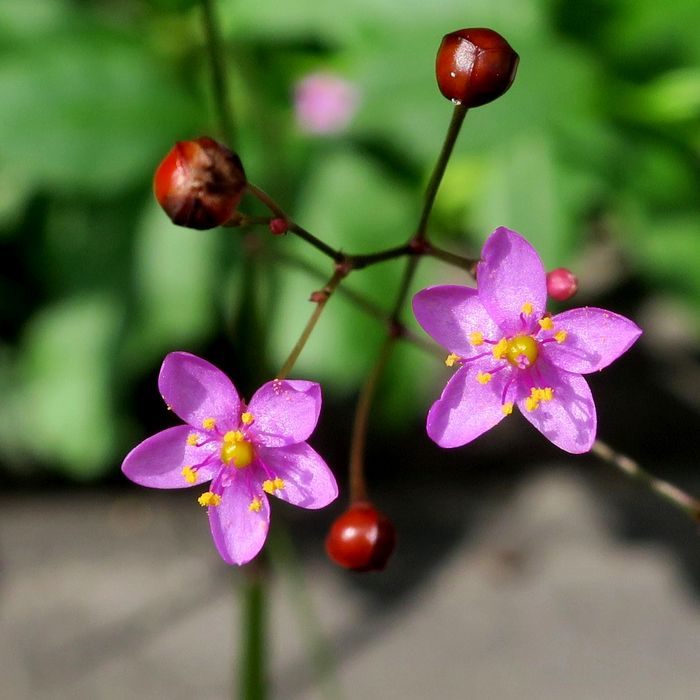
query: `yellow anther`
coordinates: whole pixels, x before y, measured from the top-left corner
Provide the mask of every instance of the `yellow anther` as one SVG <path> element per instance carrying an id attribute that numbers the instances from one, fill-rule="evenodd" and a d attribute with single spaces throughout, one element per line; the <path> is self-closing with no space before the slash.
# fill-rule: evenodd
<path id="1" fill-rule="evenodd" d="M 285 488 L 285 482 L 282 478 L 276 477 L 273 482 L 277 490 L 281 490 Z"/>
<path id="2" fill-rule="evenodd" d="M 507 416 L 511 414 L 514 406 L 512 402 L 507 402 L 502 405 L 502 410 L 503 414 Z"/>
<path id="3" fill-rule="evenodd" d="M 193 484 L 196 482 L 196 473 L 191 466 L 184 466 L 181 472 L 184 478 L 188 483 Z"/>
<path id="4" fill-rule="evenodd" d="M 528 412 L 532 412 L 538 408 L 539 404 L 539 400 L 531 396 L 526 398 L 525 403 L 525 407 Z"/>
<path id="5" fill-rule="evenodd" d="M 528 302 L 526 302 L 522 305 L 521 309 L 522 313 L 526 315 L 531 315 L 533 312 L 533 307 L 532 303 Z"/>
<path id="6" fill-rule="evenodd" d="M 484 340 L 483 333 L 478 331 L 476 331 L 469 334 L 469 341 L 472 346 L 479 346 L 483 344 Z"/>
<path id="7" fill-rule="evenodd" d="M 205 430 L 209 430 L 213 429 L 216 425 L 216 422 L 214 418 L 205 418 L 202 422 L 202 426 Z"/>
<path id="8" fill-rule="evenodd" d="M 187 438 L 187 444 L 190 446 L 198 446 L 199 442 L 199 436 L 195 433 L 190 433 Z"/>
<path id="9" fill-rule="evenodd" d="M 244 440 L 244 436 L 241 431 L 235 430 L 237 431 L 229 431 L 225 434 L 223 439 L 225 443 L 235 443 Z"/>
<path id="10" fill-rule="evenodd" d="M 221 496 L 210 491 L 208 491 L 200 495 L 197 502 L 203 507 L 208 506 L 218 506 L 221 502 Z"/>
<path id="11" fill-rule="evenodd" d="M 264 491 L 269 494 L 274 494 L 275 491 L 283 489 L 285 487 L 285 483 L 283 479 L 277 477 L 273 480 L 268 479 L 264 481 L 262 486 Z"/>
<path id="12" fill-rule="evenodd" d="M 256 497 L 254 497 L 250 503 L 248 509 L 249 507 L 249 511 L 254 512 L 258 512 L 261 510 L 262 506 L 262 501 Z"/>
<path id="13" fill-rule="evenodd" d="M 553 322 L 550 316 L 546 316 L 541 319 L 538 322 L 542 330 L 553 330 Z"/>
<path id="14" fill-rule="evenodd" d="M 445 365 L 449 367 L 451 367 L 455 364 L 456 360 L 457 362 L 460 358 L 461 357 L 453 353 L 450 353 L 445 360 Z"/>
<path id="15" fill-rule="evenodd" d="M 565 330 L 561 330 L 554 334 L 554 338 L 556 339 L 557 343 L 562 343 L 566 339 L 568 334 Z"/>
<path id="16" fill-rule="evenodd" d="M 499 360 L 504 358 L 508 351 L 508 342 L 506 338 L 502 338 L 493 348 L 492 353 L 495 359 Z"/>
<path id="17" fill-rule="evenodd" d="M 244 425 L 249 425 L 254 422 L 254 417 L 252 413 L 248 412 L 245 412 L 241 414 L 241 420 Z"/>
<path id="18" fill-rule="evenodd" d="M 476 378 L 480 384 L 484 385 L 491 381 L 492 377 L 492 373 L 478 371 Z"/>
<path id="19" fill-rule="evenodd" d="M 549 401 L 553 399 L 553 389 L 550 387 L 547 387 L 540 389 L 539 398 L 544 401 Z"/>

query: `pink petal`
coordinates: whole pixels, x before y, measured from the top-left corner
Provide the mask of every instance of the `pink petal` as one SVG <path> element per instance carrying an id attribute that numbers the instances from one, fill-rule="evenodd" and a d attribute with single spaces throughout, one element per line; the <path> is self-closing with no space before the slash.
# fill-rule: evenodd
<path id="1" fill-rule="evenodd" d="M 338 487 L 333 474 L 323 459 L 306 442 L 278 448 L 259 448 L 259 456 L 273 476 L 282 478 L 285 482 L 285 487 L 275 492 L 276 496 L 294 505 L 310 509 L 316 509 L 326 506 L 338 496 Z"/>
<path id="2" fill-rule="evenodd" d="M 442 447 L 457 447 L 470 442 L 500 422 L 505 416 L 502 409 L 502 398 L 503 389 L 511 374 L 509 368 L 497 373 L 488 384 L 481 384 L 476 379 L 478 370 L 487 371 L 495 365 L 493 359 L 486 358 L 466 364 L 454 374 L 446 386 L 440 398 L 432 405 L 427 418 L 427 430 L 429 437 Z"/>
<path id="3" fill-rule="evenodd" d="M 535 329 L 546 307 L 546 275 L 541 259 L 533 247 L 520 234 L 503 227 L 496 229 L 486 241 L 482 251 L 482 258 L 477 268 L 477 283 L 480 300 L 493 320 L 502 330 L 505 335 L 513 335 Z M 521 315 L 524 304 L 531 304 L 533 310 L 524 325 L 521 319 Z"/>
<path id="4" fill-rule="evenodd" d="M 474 346 L 469 343 L 470 333 L 480 331 L 486 339 L 500 340 L 502 334 L 487 312 L 480 300 L 476 290 L 468 287 L 452 285 L 444 285 L 426 288 L 418 292 L 413 299 L 413 308 L 416 318 L 425 331 L 437 342 L 452 352 L 464 357 L 469 357 L 483 350 L 483 346 Z"/>
<path id="5" fill-rule="evenodd" d="M 303 442 L 311 435 L 317 423 L 321 406 L 321 387 L 316 383 L 298 380 L 274 380 L 261 386 L 249 402 L 248 411 L 255 417 L 249 432 L 255 441 L 267 447 L 278 447 Z"/>
<path id="6" fill-rule="evenodd" d="M 152 436 L 133 448 L 123 461 L 122 470 L 130 480 L 143 486 L 166 489 L 187 487 L 211 480 L 220 468 L 218 461 L 209 466 L 196 470 L 196 484 L 188 483 L 182 473 L 183 466 L 192 466 L 202 462 L 208 454 L 217 449 L 210 446 L 196 447 L 187 444 L 187 438 L 193 431 L 187 424 L 167 429 Z"/>
<path id="7" fill-rule="evenodd" d="M 237 479 L 223 492 L 220 504 L 216 506 L 208 506 L 210 527 L 213 539 L 219 553 L 226 563 L 240 565 L 245 564 L 256 556 L 264 544 L 268 533 L 270 513 L 268 500 L 263 491 L 257 493 L 250 484 L 247 475 L 239 474 Z M 251 510 L 250 506 L 253 498 L 257 498 L 260 504 L 260 511 Z"/>
<path id="8" fill-rule="evenodd" d="M 589 451 L 595 439 L 597 423 L 596 408 L 587 382 L 581 375 L 562 371 L 552 366 L 547 367 L 544 358 L 540 358 L 537 365 L 547 385 L 554 390 L 554 398 L 549 401 L 542 401 L 534 411 L 526 411 L 525 400 L 530 390 L 521 392 L 521 397 L 517 402 L 520 410 L 527 420 L 555 445 L 565 451 L 576 454 Z"/>
<path id="9" fill-rule="evenodd" d="M 167 355 L 162 365 L 159 377 L 159 389 L 167 405 L 184 421 L 194 427 L 201 428 L 203 419 L 214 418 L 220 431 L 238 428 L 241 406 L 237 391 L 228 377 L 216 367 L 205 360 L 187 352 L 174 352 Z"/>
<path id="10" fill-rule="evenodd" d="M 543 347 L 545 353 L 550 362 L 563 370 L 583 374 L 601 370 L 629 349 L 643 332 L 635 323 L 621 315 L 598 308 L 585 307 L 570 310 L 557 315 L 552 318 L 555 332 L 563 329 L 568 334 L 562 343 L 546 343 Z"/>

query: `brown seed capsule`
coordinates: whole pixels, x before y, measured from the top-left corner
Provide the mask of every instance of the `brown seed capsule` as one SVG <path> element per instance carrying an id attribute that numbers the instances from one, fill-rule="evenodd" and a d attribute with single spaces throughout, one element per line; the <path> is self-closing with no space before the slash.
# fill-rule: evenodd
<path id="1" fill-rule="evenodd" d="M 391 521 L 367 502 L 357 502 L 333 522 L 326 539 L 326 551 L 330 559 L 342 567 L 361 572 L 376 571 L 383 570 L 394 549 L 396 541 L 395 529 Z"/>
<path id="2" fill-rule="evenodd" d="M 154 192 L 157 200 L 173 222 L 178 225 L 201 230 L 213 228 L 226 222 L 232 217 L 245 191 L 246 181 L 244 170 L 239 157 L 223 145 L 208 137 L 201 137 L 194 140 L 177 142 L 157 168 L 154 179 Z"/>
<path id="3" fill-rule="evenodd" d="M 506 92 L 514 80 L 519 59 L 518 55 L 500 34 L 490 29 L 482 28 L 466 28 L 445 35 L 438 51 L 436 62 L 436 75 L 439 88 L 444 96 L 456 103 L 461 103 L 468 107 L 475 107 L 483 105 L 494 100 Z"/>

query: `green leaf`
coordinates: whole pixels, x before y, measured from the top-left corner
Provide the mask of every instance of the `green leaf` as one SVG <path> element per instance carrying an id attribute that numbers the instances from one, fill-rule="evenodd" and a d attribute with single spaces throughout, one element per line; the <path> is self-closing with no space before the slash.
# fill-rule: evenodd
<path id="1" fill-rule="evenodd" d="M 22 449 L 37 459 L 58 467 L 71 476 L 83 479 L 95 476 L 103 470 L 111 454 L 115 437 L 113 408 L 111 398 L 111 360 L 121 313 L 112 299 L 96 295 L 71 298 L 48 307 L 30 321 L 22 342 L 18 376 L 21 382 L 10 402 L 9 418 L 16 427 Z"/>

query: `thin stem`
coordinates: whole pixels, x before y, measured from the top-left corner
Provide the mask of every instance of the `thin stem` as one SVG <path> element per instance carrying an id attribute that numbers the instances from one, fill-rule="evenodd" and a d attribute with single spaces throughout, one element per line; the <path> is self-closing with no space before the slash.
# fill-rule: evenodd
<path id="1" fill-rule="evenodd" d="M 345 260 L 345 256 L 339 251 L 332 248 L 309 232 L 292 221 L 278 204 L 264 191 L 251 183 L 247 183 L 247 187 L 248 191 L 273 213 L 276 217 L 285 219 L 288 223 L 288 230 L 304 240 L 332 259 L 335 263 L 340 263 Z"/>
<path id="2" fill-rule="evenodd" d="M 371 254 L 349 255 L 347 257 L 349 266 L 354 270 L 362 269 L 378 263 L 405 256 L 405 255 L 418 254 L 418 252 L 414 250 L 409 243 L 399 246 L 375 253 Z"/>
<path id="3" fill-rule="evenodd" d="M 265 636 L 266 631 L 265 618 L 265 600 L 266 596 L 265 583 L 265 572 L 259 562 L 254 562 L 246 568 L 241 592 L 243 613 L 242 630 L 242 651 L 240 663 L 239 690 L 238 697 L 242 700 L 263 700 L 267 697 L 266 688 L 265 657 L 266 653 Z"/>
<path id="4" fill-rule="evenodd" d="M 233 148 L 235 141 L 235 134 L 233 113 L 227 89 L 226 68 L 220 35 L 214 7 L 214 0 L 201 0 L 203 24 L 211 69 L 212 84 L 215 106 L 218 116 L 220 130 L 229 147 Z"/>
<path id="5" fill-rule="evenodd" d="M 425 240 L 427 236 L 427 225 L 438 190 L 468 109 L 464 104 L 457 104 L 454 109 L 449 127 L 440 153 L 425 192 L 423 208 L 415 236 L 417 240 Z"/>
<path id="6" fill-rule="evenodd" d="M 395 334 L 389 334 L 385 338 L 373 367 L 362 389 L 357 403 L 350 450 L 349 478 L 350 504 L 360 501 L 366 501 L 368 497 L 364 472 L 364 461 L 367 431 L 370 409 L 380 379 L 397 338 Z"/>
<path id="7" fill-rule="evenodd" d="M 439 248 L 431 244 L 426 246 L 425 254 L 462 269 L 466 271 L 474 280 L 476 276 L 476 266 L 479 261 L 474 259 L 464 257 Z"/>
<path id="8" fill-rule="evenodd" d="M 618 452 L 602 441 L 596 440 L 591 451 L 603 461 L 619 469 L 629 477 L 639 482 L 696 521 L 700 521 L 700 501 L 669 482 L 658 478 L 642 468 L 638 463 L 627 456 Z"/>
<path id="9" fill-rule="evenodd" d="M 330 297 L 346 274 L 344 270 L 337 268 L 333 275 L 323 289 L 313 294 L 311 299 L 316 302 L 316 307 L 290 354 L 277 375 L 277 379 L 284 379 L 292 369 L 319 319 Z"/>

